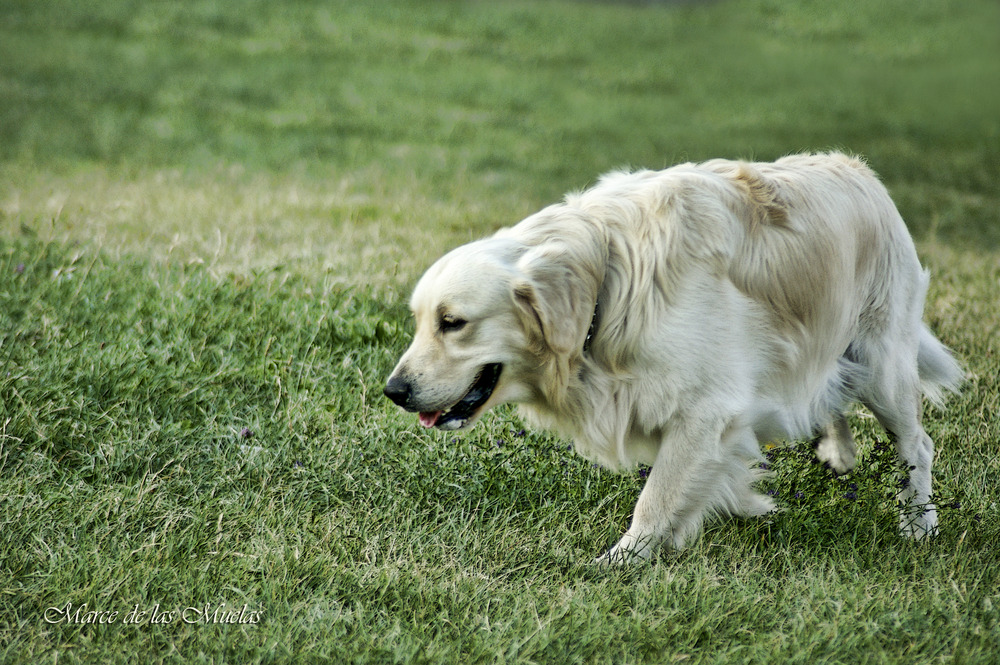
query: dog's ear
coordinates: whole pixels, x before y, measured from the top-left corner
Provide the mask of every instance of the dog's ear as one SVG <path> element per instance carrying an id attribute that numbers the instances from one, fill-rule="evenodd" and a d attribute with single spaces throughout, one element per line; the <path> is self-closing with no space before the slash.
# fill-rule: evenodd
<path id="1" fill-rule="evenodd" d="M 553 242 L 529 250 L 518 263 L 518 276 L 513 285 L 513 296 L 523 328 L 554 353 L 567 355 L 581 351 L 593 319 L 598 291 L 603 275 L 603 262 L 601 253 L 593 248 L 580 249 L 567 243 Z"/>

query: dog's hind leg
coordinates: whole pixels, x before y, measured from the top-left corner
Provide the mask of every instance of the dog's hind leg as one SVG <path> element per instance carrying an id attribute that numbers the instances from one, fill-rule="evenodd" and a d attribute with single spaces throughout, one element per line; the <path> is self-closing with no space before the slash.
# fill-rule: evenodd
<path id="1" fill-rule="evenodd" d="M 845 414 L 837 413 L 827 425 L 824 434 L 817 440 L 815 452 L 818 458 L 829 465 L 837 474 L 847 473 L 854 469 L 856 462 L 856 445 Z"/>
<path id="2" fill-rule="evenodd" d="M 890 361 L 882 364 L 876 395 L 864 400 L 894 441 L 898 459 L 905 471 L 897 497 L 900 508 L 900 527 L 903 534 L 917 539 L 936 533 L 937 518 L 935 506 L 931 503 L 932 483 L 931 469 L 934 453 L 934 443 L 921 426 L 921 394 L 915 365 L 912 372 L 903 373 L 898 369 L 906 363 L 894 363 Z"/>
<path id="3" fill-rule="evenodd" d="M 935 506 L 931 503 L 932 481 L 931 467 L 934 453 L 934 443 L 919 423 L 920 404 L 918 398 L 913 400 L 915 406 L 901 413 L 874 410 L 880 421 L 894 439 L 898 459 L 905 469 L 897 499 L 900 507 L 900 528 L 904 535 L 918 539 L 936 533 L 937 518 Z"/>

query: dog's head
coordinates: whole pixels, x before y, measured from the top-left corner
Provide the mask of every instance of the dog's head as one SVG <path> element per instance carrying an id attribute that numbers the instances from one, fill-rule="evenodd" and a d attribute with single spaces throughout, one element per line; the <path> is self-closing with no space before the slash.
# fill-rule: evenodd
<path id="1" fill-rule="evenodd" d="M 597 284 L 581 267 L 591 260 L 567 249 L 567 243 L 556 242 L 534 247 L 502 235 L 461 246 L 438 260 L 419 280 L 410 301 L 416 327 L 414 339 L 393 371 L 383 392 L 407 411 L 417 412 L 422 426 L 450 430 L 470 427 L 489 409 L 504 402 L 530 402 L 546 398 L 546 367 L 556 360 L 564 363 L 581 352 L 593 315 Z"/>

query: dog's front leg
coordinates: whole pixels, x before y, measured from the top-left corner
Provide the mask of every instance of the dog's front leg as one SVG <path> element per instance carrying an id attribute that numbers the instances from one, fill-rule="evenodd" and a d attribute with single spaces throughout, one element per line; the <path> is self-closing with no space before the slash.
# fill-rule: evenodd
<path id="1" fill-rule="evenodd" d="M 738 418 L 727 421 L 713 421 L 674 427 L 663 436 L 659 452 L 635 507 L 631 525 L 619 542 L 597 561 L 603 564 L 620 564 L 649 559 L 660 545 L 668 545 L 679 548 L 700 530 L 704 517 L 713 512 L 750 516 L 766 514 L 774 509 L 773 500 L 752 490 L 752 484 L 757 478 L 752 462 L 760 459 L 759 445 L 753 431 Z"/>
<path id="2" fill-rule="evenodd" d="M 629 528 L 616 545 L 600 558 L 597 562 L 617 565 L 648 560 L 660 545 L 675 539 L 678 517 L 684 502 L 684 494 L 689 481 L 684 477 L 699 465 L 693 455 L 684 455 L 684 448 L 692 448 L 687 442 L 672 440 L 677 437 L 668 437 L 663 444 L 636 503 Z"/>
<path id="3" fill-rule="evenodd" d="M 677 426 L 673 426 L 662 437 L 659 451 L 635 506 L 631 525 L 618 543 L 602 556 L 597 559 L 598 563 L 616 565 L 649 559 L 660 545 L 665 544 L 681 547 L 687 537 L 698 530 L 713 493 L 704 491 L 717 477 L 720 465 L 716 462 L 721 451 L 720 438 L 722 427 L 716 423 L 704 423 L 694 427 L 689 424 Z"/>

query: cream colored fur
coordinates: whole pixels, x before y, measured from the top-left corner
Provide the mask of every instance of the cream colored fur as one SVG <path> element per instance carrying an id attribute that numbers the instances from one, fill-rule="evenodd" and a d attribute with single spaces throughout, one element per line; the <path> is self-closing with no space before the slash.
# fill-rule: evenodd
<path id="1" fill-rule="evenodd" d="M 918 537 L 935 531 L 936 513 L 930 502 L 933 443 L 921 427 L 921 391 L 935 401 L 960 383 L 961 369 L 921 320 L 927 281 L 904 223 L 878 179 L 860 160 L 839 154 L 789 156 L 774 163 L 715 161 L 680 165 L 666 170 L 607 174 L 598 184 L 485 239 L 455 249 L 432 266 L 417 284 L 411 300 L 417 334 L 392 375 L 411 391 L 405 408 L 416 411 L 444 410 L 462 398 L 486 363 L 504 364 L 494 394 L 465 425 L 499 402 L 517 402 L 529 422 L 571 436 L 579 453 L 615 470 L 645 463 L 652 467 L 626 534 L 603 558 L 612 563 L 647 557 L 661 544 L 682 546 L 711 514 L 760 515 L 775 508 L 771 500 L 753 490 L 761 442 L 781 437 L 798 438 L 825 431 L 816 453 L 841 473 L 855 464 L 855 448 L 843 411 L 854 401 L 865 403 L 892 436 L 910 481 L 900 493 L 902 532 Z M 459 330 L 445 329 L 445 320 L 467 322 Z"/>

